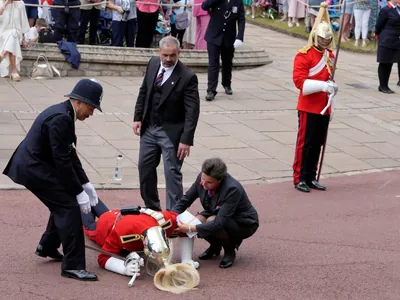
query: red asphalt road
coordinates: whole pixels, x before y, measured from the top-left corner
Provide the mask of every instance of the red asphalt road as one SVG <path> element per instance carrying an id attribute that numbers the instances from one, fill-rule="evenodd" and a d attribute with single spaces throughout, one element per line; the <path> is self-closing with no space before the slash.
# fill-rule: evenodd
<path id="1" fill-rule="evenodd" d="M 288 299 L 333 300 L 350 299 L 370 300 L 400 299 L 400 238 L 399 234 L 400 196 L 400 172 L 388 172 L 323 180 L 330 190 L 324 192 L 314 191 L 308 195 L 296 191 L 290 183 L 247 185 L 246 189 L 260 216 L 260 227 L 254 236 L 242 244 L 236 262 L 232 268 L 223 270 L 218 267 L 219 259 L 201 262 L 201 283 L 197 290 L 181 295 L 175 295 L 159 291 L 153 286 L 151 278 L 145 275 L 135 281 L 134 287 L 128 289 L 129 278 L 100 269 L 96 261 L 97 253 L 87 249 L 87 269 L 98 274 L 100 281 L 86 283 L 60 277 L 60 264 L 36 257 L 33 252 L 48 219 L 47 209 L 28 191 L 0 191 L 1 252 L 0 265 L 0 299 L 14 300 L 65 299 L 177 299 Z M 112 209 L 141 203 L 138 191 L 111 191 L 99 191 L 100 198 Z M 196 240 L 194 254 L 196 258 L 208 245 L 202 240 Z M 198 203 L 191 211 L 195 213 L 199 208 Z"/>

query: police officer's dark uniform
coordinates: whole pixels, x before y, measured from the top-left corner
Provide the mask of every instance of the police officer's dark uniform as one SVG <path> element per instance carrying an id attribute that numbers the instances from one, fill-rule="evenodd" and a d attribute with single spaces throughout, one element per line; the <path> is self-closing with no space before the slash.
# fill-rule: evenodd
<path id="1" fill-rule="evenodd" d="M 65 6 L 65 8 L 52 8 L 51 13 L 54 20 L 54 37 L 56 41 L 62 40 L 64 35 L 67 34 L 67 41 L 71 42 L 78 43 L 80 29 L 79 24 L 81 13 L 80 7 L 75 8 L 71 8 L 71 6 L 81 5 L 80 0 L 53 0 L 53 5 Z"/>
<path id="2" fill-rule="evenodd" d="M 16 183 L 23 185 L 42 201 L 50 211 L 50 215 L 47 227 L 36 250 L 36 254 L 43 257 L 49 257 L 62 262 L 62 276 L 75 278 L 81 280 L 97 280 L 97 276 L 85 271 L 85 250 L 84 235 L 82 227 L 80 206 L 77 201 L 77 195 L 84 194 L 82 185 L 87 184 L 89 180 L 84 171 L 75 149 L 76 142 L 75 127 L 76 113 L 70 100 L 51 106 L 38 115 L 29 131 L 12 156 L 3 173 L 9 177 Z M 88 79 L 83 79 L 77 83 L 72 92 L 67 97 L 86 103 L 95 108 L 101 110 L 100 105 L 103 90 L 101 84 Z M 62 242 L 64 256 L 57 251 Z"/>
<path id="3" fill-rule="evenodd" d="M 219 58 L 221 54 L 222 66 L 222 84 L 227 94 L 232 94 L 231 84 L 232 72 L 232 63 L 234 55 L 234 43 L 238 40 L 243 41 L 245 26 L 245 17 L 244 8 L 242 0 L 205 0 L 202 4 L 202 9 L 208 11 L 210 15 L 210 21 L 205 36 L 207 43 L 207 48 L 209 60 L 208 75 L 208 84 L 206 100 L 212 101 L 215 97 L 218 83 L 219 63 Z M 238 26 L 238 32 L 236 28 L 236 23 Z"/>

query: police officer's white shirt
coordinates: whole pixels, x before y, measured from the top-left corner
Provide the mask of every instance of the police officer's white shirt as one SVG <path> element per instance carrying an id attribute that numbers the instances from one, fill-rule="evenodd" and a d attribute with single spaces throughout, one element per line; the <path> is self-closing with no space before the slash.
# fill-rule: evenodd
<path id="1" fill-rule="evenodd" d="M 172 73 L 175 67 L 178 62 L 178 60 L 177 58 L 175 65 L 169 68 L 168 68 L 164 66 L 163 65 L 161 61 L 160 67 L 159 69 L 156 77 L 161 73 L 162 69 L 165 69 L 164 75 L 163 76 L 162 85 L 168 80 Z"/>

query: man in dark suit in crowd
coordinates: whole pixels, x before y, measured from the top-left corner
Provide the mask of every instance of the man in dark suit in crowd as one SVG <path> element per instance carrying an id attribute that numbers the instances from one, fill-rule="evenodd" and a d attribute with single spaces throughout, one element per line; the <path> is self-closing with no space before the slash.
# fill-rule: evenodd
<path id="1" fill-rule="evenodd" d="M 61 275 L 65 277 L 92 281 L 97 280 L 97 276 L 86 271 L 84 234 L 82 229 L 81 212 L 89 213 L 92 207 L 98 203 L 97 193 L 87 177 L 75 150 L 77 140 L 75 133 L 75 120 L 82 121 L 92 115 L 95 108 L 101 111 L 100 104 L 103 92 L 102 86 L 93 79 L 82 79 L 76 85 L 71 93 L 65 96 L 70 100 L 51 106 L 38 115 L 24 140 L 20 143 L 3 172 L 15 182 L 24 186 L 43 202 L 50 211 L 50 217 L 45 231 L 36 250 L 36 255 L 43 257 L 49 257 L 58 261 L 62 261 Z M 62 242 L 64 256 L 60 254 L 57 250 Z"/>
<path id="2" fill-rule="evenodd" d="M 141 195 L 147 207 L 156 210 L 161 210 L 160 202 L 157 187 L 157 174 L 156 169 L 160 162 L 162 153 L 164 163 L 166 190 L 166 208 L 170 210 L 183 194 L 181 166 L 185 157 L 189 156 L 199 116 L 200 106 L 198 87 L 198 80 L 196 74 L 179 61 L 180 47 L 179 42 L 175 37 L 167 36 L 160 41 L 159 56 L 151 58 L 148 64 L 145 76 L 137 99 L 134 116 L 133 130 L 136 135 L 140 135 L 140 148 L 138 165 Z"/>
<path id="3" fill-rule="evenodd" d="M 68 42 L 78 43 L 79 38 L 79 34 L 80 28 L 79 23 L 81 15 L 81 11 L 79 7 L 70 8 L 73 6 L 81 5 L 80 0 L 53 0 L 53 5 L 66 6 L 63 8 L 51 8 L 51 14 L 54 20 L 54 37 L 56 41 L 63 40 L 65 34 Z"/>
<path id="4" fill-rule="evenodd" d="M 207 43 L 207 48 L 209 60 L 208 75 L 208 84 L 206 100 L 210 101 L 214 99 L 217 92 L 219 65 L 219 58 L 221 54 L 222 66 L 222 84 L 227 95 L 232 95 L 231 81 L 232 75 L 232 65 L 234 54 L 234 50 L 242 46 L 243 42 L 245 26 L 245 14 L 242 0 L 205 0 L 202 4 L 202 9 L 208 11 L 210 15 L 210 21 L 205 36 Z M 236 23 L 238 26 L 238 32 L 236 28 Z"/>

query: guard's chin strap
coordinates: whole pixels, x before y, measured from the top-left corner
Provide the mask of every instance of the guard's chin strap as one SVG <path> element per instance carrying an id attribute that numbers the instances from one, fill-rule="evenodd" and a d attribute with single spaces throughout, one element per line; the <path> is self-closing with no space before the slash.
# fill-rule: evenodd
<path id="1" fill-rule="evenodd" d="M 157 221 L 159 225 L 163 227 L 163 226 L 166 222 L 163 214 L 161 213 L 148 208 L 141 208 L 140 211 L 140 213 L 142 213 L 152 217 Z"/>

